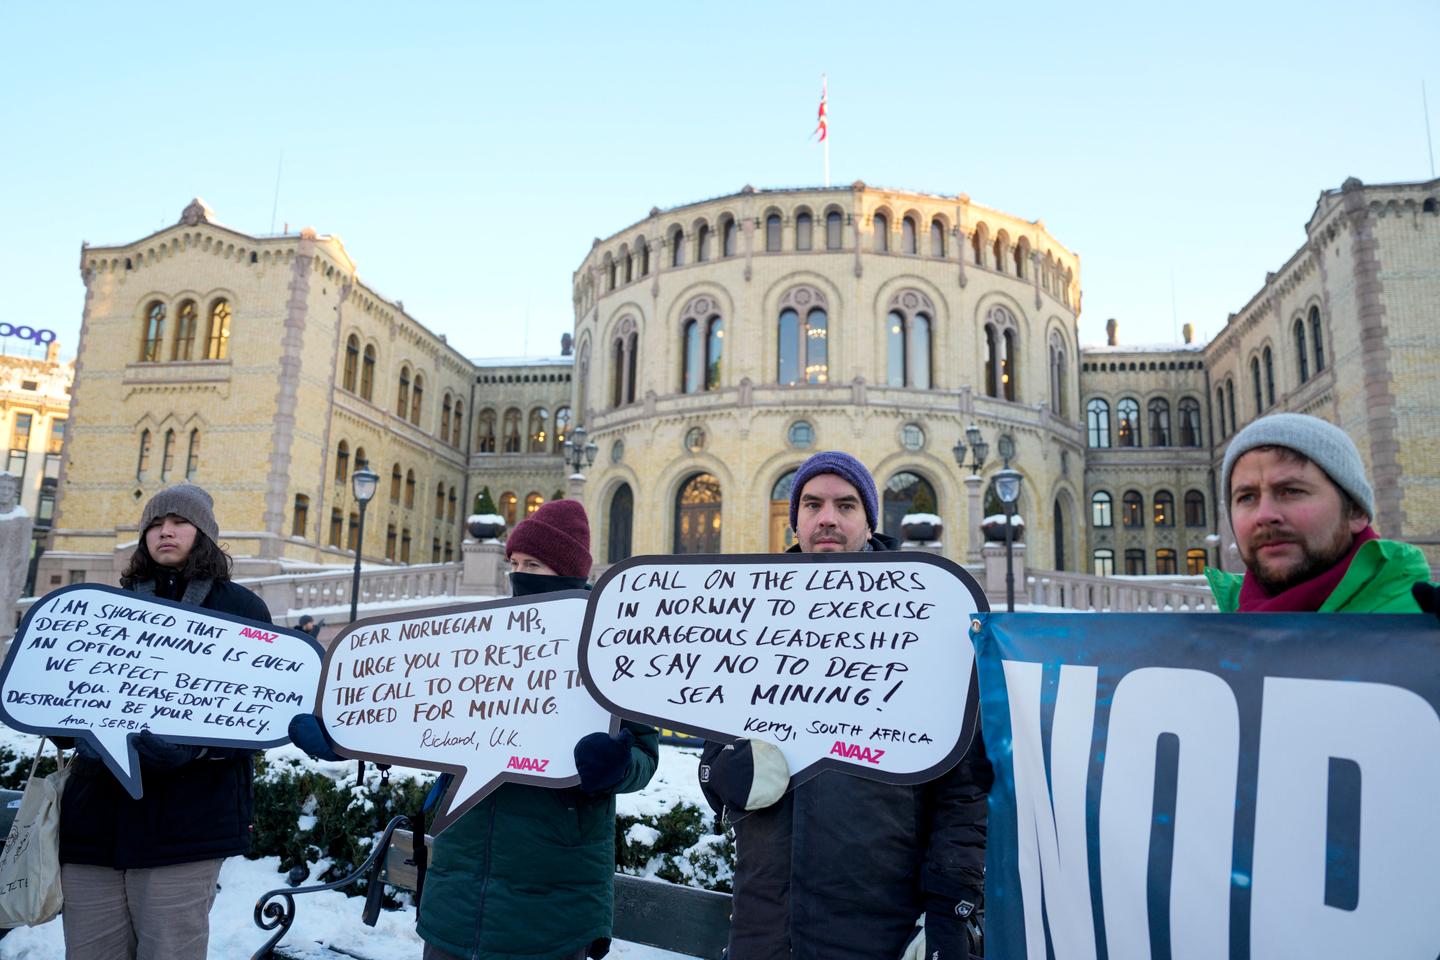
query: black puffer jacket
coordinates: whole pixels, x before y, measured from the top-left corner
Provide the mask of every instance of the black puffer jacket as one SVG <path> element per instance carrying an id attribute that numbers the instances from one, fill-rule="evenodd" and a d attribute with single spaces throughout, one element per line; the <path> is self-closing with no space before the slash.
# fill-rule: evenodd
<path id="1" fill-rule="evenodd" d="M 963 900 L 978 905 L 983 884 L 988 792 L 994 777 L 978 729 L 971 749 L 962 762 L 938 780 L 916 786 L 886 784 L 832 771 L 823 773 L 787 793 L 774 806 L 748 813 L 723 809 L 723 801 L 706 786 L 711 806 L 731 819 L 735 829 L 737 858 L 728 960 L 899 960 L 922 912 L 949 912 Z M 877 535 L 869 542 L 872 550 L 896 550 L 894 539 Z M 724 744 L 707 744 L 701 763 L 712 763 Z M 940 954 L 947 959 L 961 954 L 948 949 Z"/>
<path id="2" fill-rule="evenodd" d="M 143 798 L 133 800 L 100 760 L 78 759 L 62 796 L 60 835 L 60 862 L 96 865 L 120 869 L 139 869 L 228 857 L 249 852 L 252 809 L 253 752 L 208 749 L 203 756 L 168 771 L 154 771 L 142 766 Z M 270 613 L 257 595 L 230 581 L 214 581 L 199 606 L 263 623 L 271 623 Z M 156 583 L 154 593 L 167 600 L 183 598 L 186 583 Z"/>

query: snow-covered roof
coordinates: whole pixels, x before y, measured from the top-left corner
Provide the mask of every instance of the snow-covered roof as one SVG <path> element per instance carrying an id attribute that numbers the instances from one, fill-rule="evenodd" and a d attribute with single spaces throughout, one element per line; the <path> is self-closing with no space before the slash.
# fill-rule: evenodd
<path id="1" fill-rule="evenodd" d="M 487 358 L 471 358 L 470 362 L 478 368 L 539 366 L 554 365 L 573 366 L 574 360 L 573 354 L 548 357 L 509 357 Z"/>
<path id="2" fill-rule="evenodd" d="M 1200 352 L 1204 350 L 1206 344 L 1178 342 L 1174 343 L 1140 344 L 1130 345 L 1110 345 L 1106 344 L 1088 345 L 1082 344 L 1080 348 L 1082 354 L 1100 353 L 1107 354 L 1124 354 L 1128 353 L 1143 354 L 1188 352 Z"/>

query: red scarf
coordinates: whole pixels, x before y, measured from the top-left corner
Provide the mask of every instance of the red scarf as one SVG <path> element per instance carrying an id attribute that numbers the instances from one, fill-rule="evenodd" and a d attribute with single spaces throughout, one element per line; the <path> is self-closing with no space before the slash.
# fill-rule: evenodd
<path id="1" fill-rule="evenodd" d="M 1272 596 L 1256 580 L 1251 572 L 1247 571 L 1242 582 L 1238 612 L 1262 612 L 1269 613 L 1318 611 L 1343 578 L 1361 545 L 1379 537 L 1369 525 L 1355 536 L 1350 552 L 1326 572 Z"/>

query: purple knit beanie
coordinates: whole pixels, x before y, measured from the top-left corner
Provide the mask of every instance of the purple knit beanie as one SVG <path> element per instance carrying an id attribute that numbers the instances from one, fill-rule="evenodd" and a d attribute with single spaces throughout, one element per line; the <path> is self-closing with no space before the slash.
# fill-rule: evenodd
<path id="1" fill-rule="evenodd" d="M 517 551 L 533 556 L 554 570 L 557 575 L 569 577 L 587 577 L 592 565 L 588 520 L 582 504 L 575 500 L 555 500 L 543 504 L 529 517 L 517 525 L 506 539 L 506 557 Z"/>
<path id="2" fill-rule="evenodd" d="M 798 529 L 798 511 L 800 497 L 807 482 L 817 475 L 827 473 L 837 475 L 855 487 L 863 503 L 868 526 L 872 532 L 878 529 L 878 498 L 876 486 L 870 472 L 854 457 L 846 453 L 835 451 L 824 451 L 812 455 L 796 472 L 790 495 L 790 523 L 792 531 Z"/>

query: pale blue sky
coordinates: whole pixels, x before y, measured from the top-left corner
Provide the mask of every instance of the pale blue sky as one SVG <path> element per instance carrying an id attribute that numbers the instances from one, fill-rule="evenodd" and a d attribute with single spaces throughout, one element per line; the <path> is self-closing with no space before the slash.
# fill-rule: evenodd
<path id="1" fill-rule="evenodd" d="M 0 21 L 0 277 L 8 304 L 0 319 L 55 329 L 73 353 L 84 295 L 77 267 L 80 242 L 127 242 L 175 221 L 191 196 L 203 196 L 223 222 L 249 233 L 269 232 L 278 159 L 284 154 L 277 223 L 340 234 L 366 281 L 473 357 L 553 353 L 571 321 L 570 278 L 596 236 L 607 236 L 661 208 L 757 186 L 818 185 L 822 154 L 810 140 L 822 71 L 829 73 L 833 180 L 956 195 L 1044 222 L 1082 261 L 1082 342 L 1102 342 L 1106 317 L 1118 317 L 1124 342 L 1170 341 L 1184 321 L 1212 335 L 1297 248 L 1319 192 L 1353 175 L 1371 183 L 1429 177 L 1420 81 L 1428 83 L 1432 127 L 1440 128 L 1440 5 L 1433 1 L 1153 4 L 943 3 L 919 4 L 635 3 L 618 4 L 5 4 Z"/>

